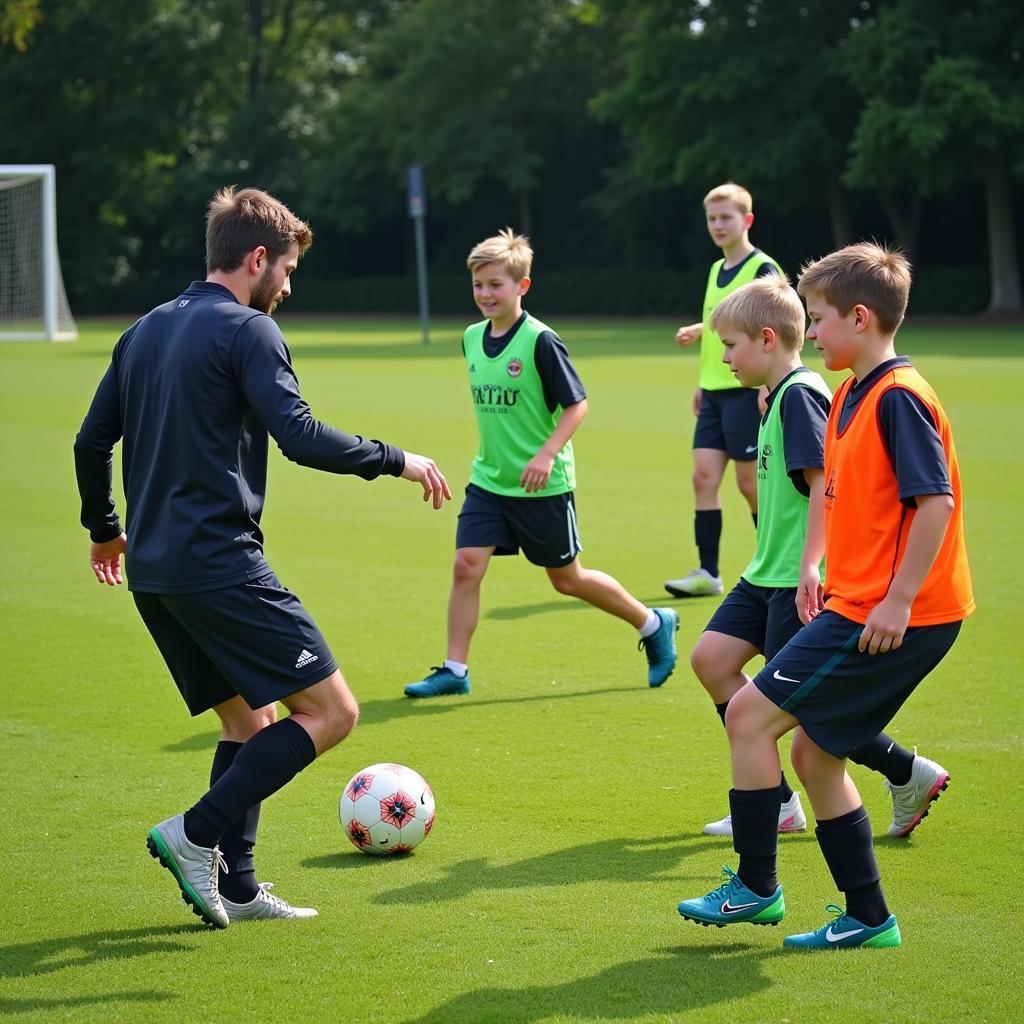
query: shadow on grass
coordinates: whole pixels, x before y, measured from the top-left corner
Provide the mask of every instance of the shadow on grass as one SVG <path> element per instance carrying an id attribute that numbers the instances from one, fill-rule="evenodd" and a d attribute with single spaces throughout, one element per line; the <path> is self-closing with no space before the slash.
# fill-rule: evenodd
<path id="1" fill-rule="evenodd" d="M 676 835 L 645 838 L 615 838 L 557 850 L 508 864 L 494 864 L 480 857 L 445 866 L 445 877 L 396 888 L 389 888 L 376 896 L 374 902 L 384 905 L 426 903 L 456 900 L 479 891 L 563 886 L 595 881 L 637 882 L 672 873 L 685 858 L 720 844 L 714 838 Z M 359 862 L 375 859 L 341 854 L 333 854 L 305 859 L 302 866 L 330 869 L 363 867 Z M 711 888 L 717 880 L 709 876 L 701 881 L 691 882 L 689 889 Z"/>
<path id="2" fill-rule="evenodd" d="M 364 727 L 406 717 L 445 714 L 460 709 L 485 708 L 500 705 L 585 698 L 607 694 L 635 692 L 642 695 L 650 689 L 642 685 L 627 685 L 566 692 L 543 693 L 518 697 L 501 697 L 489 699 L 455 696 L 433 698 L 426 700 L 402 697 L 369 700 L 360 703 L 360 726 Z M 215 730 L 190 735 L 163 747 L 164 752 L 176 752 L 213 751 L 221 734 Z"/>
<path id="3" fill-rule="evenodd" d="M 164 752 L 179 752 L 212 751 L 216 746 L 221 734 L 219 730 L 206 731 L 188 736 L 167 745 L 162 748 Z"/>
<path id="4" fill-rule="evenodd" d="M 98 931 L 10 945 L 0 946 L 0 977 L 11 978 L 48 974 L 69 967 L 87 967 L 95 963 L 111 960 L 132 959 L 146 954 L 191 951 L 193 946 L 172 940 L 177 936 L 195 936 L 207 931 L 205 927 L 197 923 L 192 925 L 158 926 L 134 929 Z"/>
<path id="5" fill-rule="evenodd" d="M 167 1001 L 178 997 L 170 993 L 151 991 L 142 992 L 114 992 L 98 995 L 57 997 L 47 998 L 0 998 L 0 1016 L 4 1016 L 41 1011 L 56 1013 L 77 1008 L 91 1006 L 98 1006 L 105 1003 L 128 1004 L 149 1004 Z"/>
<path id="6" fill-rule="evenodd" d="M 648 959 L 617 964 L 589 977 L 551 985 L 520 986 L 513 988 L 485 988 L 459 995 L 416 1018 L 404 1018 L 403 1024 L 485 1024 L 499 1020 L 504 1024 L 528 1024 L 553 1017 L 577 1020 L 632 1020 L 655 1015 L 671 1015 L 751 997 L 767 990 L 773 983 L 761 965 L 783 954 L 781 949 L 766 950 L 761 946 L 740 942 L 717 943 L 712 940 L 693 946 L 679 946 L 662 949 Z"/>
<path id="7" fill-rule="evenodd" d="M 499 705 L 584 698 L 605 694 L 633 692 L 646 693 L 650 689 L 642 684 L 577 691 L 546 693 L 517 697 L 481 699 L 471 696 L 440 697 L 425 699 L 402 697 L 391 699 L 379 699 L 360 702 L 360 726 L 376 724 L 404 717 L 443 714 L 459 709 L 486 708 Z"/>

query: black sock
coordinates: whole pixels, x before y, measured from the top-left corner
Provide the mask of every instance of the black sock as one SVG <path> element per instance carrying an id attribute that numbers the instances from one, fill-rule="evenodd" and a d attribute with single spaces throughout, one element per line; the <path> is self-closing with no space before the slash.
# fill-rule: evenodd
<path id="1" fill-rule="evenodd" d="M 789 801 L 793 796 L 794 792 L 788 782 L 784 772 L 781 774 L 781 781 L 780 785 L 781 791 L 781 802 L 784 803 Z"/>
<path id="2" fill-rule="evenodd" d="M 727 709 L 729 705 L 729 701 L 722 703 L 715 703 L 715 709 L 721 720 L 724 727 L 725 724 L 725 717 Z"/>
<path id="3" fill-rule="evenodd" d="M 701 567 L 712 576 L 718 577 L 719 573 L 719 551 L 722 528 L 722 513 L 720 509 L 700 510 L 695 512 L 695 538 Z"/>
<path id="4" fill-rule="evenodd" d="M 758 513 L 756 512 L 751 513 L 753 523 L 756 531 L 758 524 Z"/>
<path id="5" fill-rule="evenodd" d="M 819 821 L 816 826 L 816 837 L 837 888 L 846 895 L 847 913 L 870 927 L 876 927 L 885 922 L 890 914 L 880 884 L 880 876 L 875 857 L 870 822 L 862 805 L 855 810 L 836 818 Z"/>
<path id="6" fill-rule="evenodd" d="M 848 756 L 851 761 L 869 768 L 885 776 L 892 785 L 904 785 L 910 781 L 915 754 L 898 745 L 888 734 L 881 733 L 876 739 L 852 751 Z"/>
<path id="7" fill-rule="evenodd" d="M 235 822 L 223 833 L 218 844 L 228 870 L 219 870 L 219 890 L 221 895 L 236 903 L 248 903 L 258 894 L 253 853 L 259 821 L 261 805 L 257 803 L 246 810 L 241 819 Z M 237 754 L 242 748 L 242 743 L 221 740 L 218 744 L 214 755 L 209 784 L 214 785 L 231 766 Z"/>
<path id="8" fill-rule="evenodd" d="M 779 812 L 781 804 L 781 787 L 757 790 L 730 790 L 729 795 L 733 832 L 733 847 L 739 858 L 738 874 L 742 883 L 759 896 L 766 897 L 773 894 L 778 884 L 776 869 Z"/>
<path id="9" fill-rule="evenodd" d="M 316 753 L 311 736 L 298 724 L 287 717 L 263 729 L 247 741 L 237 753 L 231 766 L 199 801 L 185 815 L 185 832 L 191 842 L 204 847 L 214 846 L 235 821 L 239 821 L 249 809 L 281 788 L 315 759 Z"/>

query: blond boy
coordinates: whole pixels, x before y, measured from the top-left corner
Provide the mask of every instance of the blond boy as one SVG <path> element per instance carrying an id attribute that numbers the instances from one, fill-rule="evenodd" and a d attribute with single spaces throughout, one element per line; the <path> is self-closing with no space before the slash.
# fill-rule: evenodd
<path id="1" fill-rule="evenodd" d="M 609 575 L 582 567 L 574 499 L 575 465 L 571 439 L 587 411 L 586 393 L 562 341 L 550 328 L 523 310 L 522 301 L 531 284 L 532 250 L 526 238 L 507 229 L 475 246 L 468 258 L 475 302 L 485 319 L 466 329 L 463 346 L 479 434 L 479 445 L 458 523 L 452 585 L 448 605 L 446 658 L 425 677 L 404 687 L 408 697 L 427 697 L 470 692 L 468 661 L 471 640 L 479 619 L 480 587 L 493 555 L 514 555 L 521 549 L 528 560 L 544 569 L 553 587 L 560 593 L 579 598 L 635 626 L 648 659 L 648 685 L 658 687 L 672 674 L 676 660 L 677 613 L 670 609 L 648 609 Z"/>
<path id="2" fill-rule="evenodd" d="M 665 590 L 677 597 L 716 595 L 723 593 L 719 562 L 722 516 L 719 492 L 728 461 L 734 461 L 737 484 L 748 504 L 755 522 L 758 510 L 756 476 L 757 431 L 760 414 L 757 389 L 741 386 L 722 362 L 722 341 L 709 323 L 712 312 L 723 298 L 759 277 L 782 273 L 778 263 L 750 243 L 749 232 L 754 220 L 751 194 L 744 188 L 731 182 L 714 188 L 703 198 L 709 235 L 724 255 L 711 266 L 705 292 L 702 322 L 679 328 L 675 336 L 678 344 L 685 347 L 700 341 L 700 374 L 692 405 L 697 419 L 693 441 L 694 532 L 700 566 L 680 578 L 666 581 Z"/>

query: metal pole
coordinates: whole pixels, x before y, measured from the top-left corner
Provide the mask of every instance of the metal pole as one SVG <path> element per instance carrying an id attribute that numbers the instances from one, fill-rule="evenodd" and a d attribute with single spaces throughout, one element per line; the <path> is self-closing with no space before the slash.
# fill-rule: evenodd
<path id="1" fill-rule="evenodd" d="M 422 333 L 422 344 L 429 345 L 429 308 L 425 235 L 425 221 L 426 207 L 424 178 L 422 165 L 414 164 L 407 168 L 409 215 L 414 220 L 418 294 Z"/>
<path id="2" fill-rule="evenodd" d="M 421 215 L 414 218 L 419 306 L 422 332 L 422 344 L 429 345 L 429 308 L 424 219 Z"/>

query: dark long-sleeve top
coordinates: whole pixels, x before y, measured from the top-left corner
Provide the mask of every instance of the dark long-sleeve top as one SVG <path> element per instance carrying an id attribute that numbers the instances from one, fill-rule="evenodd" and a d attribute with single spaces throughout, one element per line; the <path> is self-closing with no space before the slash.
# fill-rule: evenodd
<path id="1" fill-rule="evenodd" d="M 382 474 L 402 475 L 404 452 L 386 443 L 345 433 L 316 420 L 301 395 L 285 340 L 272 317 L 238 303 L 228 288 L 209 282 L 193 282 L 183 294 L 143 316 L 119 340 L 74 444 L 75 464 L 82 505 L 81 520 L 95 542 L 111 541 L 123 531 L 112 497 L 112 450 L 120 439 L 126 506 L 126 568 L 131 589 L 154 592 L 201 592 L 243 582 L 267 573 L 260 522 L 265 500 L 269 434 L 290 461 L 321 470 L 372 479 Z"/>

